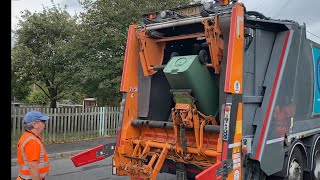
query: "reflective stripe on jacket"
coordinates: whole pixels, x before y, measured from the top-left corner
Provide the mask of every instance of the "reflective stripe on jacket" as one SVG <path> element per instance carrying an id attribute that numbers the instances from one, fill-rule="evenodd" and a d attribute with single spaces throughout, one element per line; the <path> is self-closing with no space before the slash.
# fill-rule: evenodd
<path id="1" fill-rule="evenodd" d="M 25 132 L 21 137 L 18 144 L 18 148 L 17 155 L 19 166 L 19 176 L 24 179 L 32 179 L 29 168 L 28 167 L 28 162 L 27 158 L 28 154 L 26 154 L 25 149 L 26 144 L 30 141 L 33 140 L 35 141 L 39 144 L 40 148 L 40 152 L 39 159 L 37 159 L 38 166 L 40 175 L 41 178 L 45 178 L 48 174 L 49 173 L 50 167 L 47 154 L 43 145 L 43 144 L 40 139 L 33 134 L 28 132 Z"/>

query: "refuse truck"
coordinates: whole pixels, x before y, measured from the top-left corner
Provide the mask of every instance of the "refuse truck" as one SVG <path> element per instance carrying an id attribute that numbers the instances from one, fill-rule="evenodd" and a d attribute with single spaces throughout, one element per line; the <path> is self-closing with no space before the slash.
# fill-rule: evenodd
<path id="1" fill-rule="evenodd" d="M 76 167 L 100 160 L 112 155 L 112 173 L 121 176 L 127 176 L 131 179 L 148 179 L 155 180 L 160 173 L 168 173 L 176 175 L 177 179 L 217 180 L 222 179 L 238 180 L 285 179 L 305 179 L 309 180 L 320 179 L 320 60 L 320 45 L 306 37 L 306 25 L 297 23 L 293 20 L 278 20 L 267 17 L 257 11 L 247 11 L 245 5 L 235 0 L 220 0 L 204 3 L 197 3 L 142 15 L 142 23 L 129 25 L 120 90 L 123 94 L 120 111 L 116 143 L 99 146 L 76 155 L 71 158 Z"/>

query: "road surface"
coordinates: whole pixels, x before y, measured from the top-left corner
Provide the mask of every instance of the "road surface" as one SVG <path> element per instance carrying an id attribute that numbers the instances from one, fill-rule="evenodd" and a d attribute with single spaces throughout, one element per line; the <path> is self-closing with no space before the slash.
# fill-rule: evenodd
<path id="1" fill-rule="evenodd" d="M 75 167 L 70 159 L 68 157 L 60 159 L 57 159 L 50 161 L 51 169 L 50 173 L 45 180 L 127 180 L 130 179 L 126 176 L 122 177 L 111 175 L 111 157 L 105 159 L 97 162 L 80 167 Z M 175 180 L 175 175 L 168 174 L 164 173 L 159 173 L 157 180 Z M 18 165 L 11 166 L 11 180 L 15 180 L 18 174 L 18 167 Z"/>

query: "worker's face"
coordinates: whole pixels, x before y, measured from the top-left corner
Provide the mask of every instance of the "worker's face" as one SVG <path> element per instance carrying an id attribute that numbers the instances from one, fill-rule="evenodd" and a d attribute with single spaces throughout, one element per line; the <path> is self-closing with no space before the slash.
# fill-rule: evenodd
<path id="1" fill-rule="evenodd" d="M 44 129 L 46 124 L 46 121 L 40 120 L 39 121 L 35 121 L 34 128 L 38 129 L 41 133 Z"/>

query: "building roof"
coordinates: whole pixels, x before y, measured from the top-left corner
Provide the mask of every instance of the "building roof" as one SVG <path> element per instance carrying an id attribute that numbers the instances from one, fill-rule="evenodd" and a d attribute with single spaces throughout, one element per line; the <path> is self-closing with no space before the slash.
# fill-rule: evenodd
<path id="1" fill-rule="evenodd" d="M 97 99 L 95 98 L 84 98 L 84 100 L 88 100 L 95 101 Z"/>

